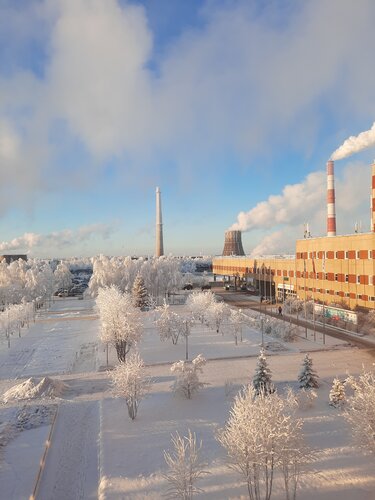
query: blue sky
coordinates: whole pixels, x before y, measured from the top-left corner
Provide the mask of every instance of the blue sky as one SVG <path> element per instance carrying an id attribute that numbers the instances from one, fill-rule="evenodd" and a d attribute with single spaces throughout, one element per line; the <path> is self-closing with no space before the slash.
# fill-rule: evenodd
<path id="1" fill-rule="evenodd" d="M 165 251 L 177 254 L 219 254 L 223 248 L 224 231 L 237 222 L 238 213 L 246 252 L 270 253 L 293 252 L 295 239 L 303 234 L 303 222 L 309 222 L 312 235 L 325 234 L 325 161 L 348 137 L 370 129 L 375 119 L 375 67 L 373 63 L 373 24 L 375 5 L 372 0 L 241 1 L 197 0 L 0 0 L 0 252 L 23 252 L 43 257 L 107 254 L 150 254 L 154 253 L 155 186 L 162 188 Z M 370 165 L 375 155 L 374 147 L 336 162 L 337 232 L 352 233 L 355 221 L 361 221 L 364 232 L 369 230 Z"/>

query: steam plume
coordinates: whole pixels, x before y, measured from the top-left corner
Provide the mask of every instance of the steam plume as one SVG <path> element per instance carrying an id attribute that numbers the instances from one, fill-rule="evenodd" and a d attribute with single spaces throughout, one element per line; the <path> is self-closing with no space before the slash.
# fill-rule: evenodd
<path id="1" fill-rule="evenodd" d="M 330 159 L 333 160 L 338 160 L 343 159 L 353 154 L 375 145 L 375 121 L 370 130 L 362 132 L 357 136 L 350 136 L 332 155 Z"/>

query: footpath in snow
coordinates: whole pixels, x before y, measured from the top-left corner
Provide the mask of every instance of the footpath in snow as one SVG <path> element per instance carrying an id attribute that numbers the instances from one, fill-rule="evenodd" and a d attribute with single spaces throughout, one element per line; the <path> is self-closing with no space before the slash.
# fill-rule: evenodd
<path id="1" fill-rule="evenodd" d="M 191 428 L 203 442 L 202 457 L 210 474 L 198 485 L 204 490 L 197 498 L 217 500 L 246 498 L 246 490 L 239 477 L 227 467 L 225 453 L 216 440 L 216 431 L 226 423 L 235 392 L 252 380 L 262 337 L 259 331 L 245 326 L 237 346 L 229 332 L 218 334 L 199 324 L 194 326 L 189 341 L 189 359 L 201 352 L 208 360 L 201 380 L 207 385 L 190 401 L 174 395 L 171 388 L 174 378 L 169 370 L 172 363 L 185 357 L 185 344 L 182 338 L 177 345 L 161 341 L 153 322 L 153 313 L 145 314 L 145 331 L 139 348 L 153 382 L 148 396 L 141 404 L 136 421 L 129 420 L 124 400 L 113 398 L 108 378 L 105 346 L 98 344 L 99 323 L 91 300 L 62 299 L 54 304 L 51 310 L 41 313 L 28 332 L 13 341 L 9 350 L 2 344 L 0 351 L 0 387 L 2 393 L 32 376 L 36 382 L 46 376 L 65 383 L 66 389 L 54 399 L 10 400 L 0 407 L 0 436 L 6 436 L 0 455 L 0 483 L 7 486 L 1 492 L 7 500 L 27 499 L 32 492 L 52 420 L 58 406 L 58 412 L 44 469 L 41 476 L 37 499 L 89 498 L 142 500 L 163 498 L 167 485 L 162 473 L 167 472 L 162 450 L 170 448 L 171 434 L 177 430 L 184 435 Z M 375 488 L 374 459 L 366 457 L 352 445 L 349 430 L 339 411 L 328 406 L 328 394 L 334 377 L 346 378 L 347 373 L 358 374 L 364 368 L 372 369 L 375 358 L 372 351 L 355 348 L 344 342 L 328 337 L 325 346 L 319 336 L 313 341 L 309 333 L 307 340 L 303 335 L 290 344 L 264 334 L 264 340 L 274 383 L 281 393 L 288 385 L 297 390 L 297 376 L 305 352 L 310 352 L 321 383 L 313 409 L 300 411 L 308 444 L 317 450 L 317 460 L 302 479 L 298 497 L 307 500 L 330 500 L 339 494 L 342 500 L 369 500 Z M 276 478 L 273 499 L 280 500 L 285 497 L 280 478 Z M 109 348 L 109 367 L 117 364 L 115 350 Z M 180 314 L 187 314 L 185 306 L 171 306 Z"/>

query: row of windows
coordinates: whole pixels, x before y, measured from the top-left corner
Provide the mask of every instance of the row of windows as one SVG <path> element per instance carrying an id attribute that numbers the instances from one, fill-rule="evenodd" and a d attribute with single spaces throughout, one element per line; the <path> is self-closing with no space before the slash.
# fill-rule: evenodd
<path id="1" fill-rule="evenodd" d="M 299 259 L 323 260 L 328 259 L 368 259 L 375 258 L 375 250 L 348 250 L 346 251 L 340 250 L 338 251 L 323 251 L 301 252 L 297 252 L 296 256 L 298 260 Z"/>
<path id="2" fill-rule="evenodd" d="M 315 291 L 317 293 L 340 296 L 341 297 L 350 298 L 350 293 L 348 292 L 342 293 L 338 291 L 334 292 L 333 290 L 316 288 Z M 351 294 L 353 295 L 358 299 L 367 301 L 371 301 L 375 302 L 375 297 L 373 296 L 368 296 L 361 294 Z M 310 292 L 314 292 L 313 288 L 306 288 L 302 286 L 303 287 L 299 287 L 300 290 L 305 290 Z"/>

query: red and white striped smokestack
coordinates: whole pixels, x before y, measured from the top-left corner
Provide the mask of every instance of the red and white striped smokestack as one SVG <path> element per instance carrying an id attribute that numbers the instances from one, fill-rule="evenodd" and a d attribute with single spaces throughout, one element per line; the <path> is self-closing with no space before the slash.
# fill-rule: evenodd
<path id="1" fill-rule="evenodd" d="M 372 165 L 372 181 L 371 200 L 371 231 L 375 233 L 375 159 Z"/>
<path id="2" fill-rule="evenodd" d="M 335 198 L 334 175 L 334 162 L 331 160 L 327 162 L 327 237 L 336 236 L 336 225 L 335 202 Z"/>

